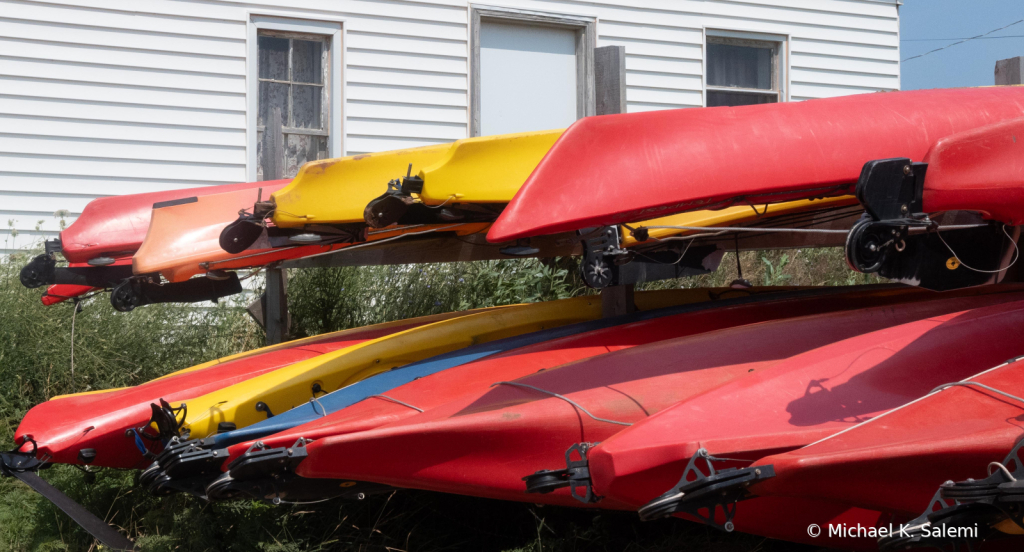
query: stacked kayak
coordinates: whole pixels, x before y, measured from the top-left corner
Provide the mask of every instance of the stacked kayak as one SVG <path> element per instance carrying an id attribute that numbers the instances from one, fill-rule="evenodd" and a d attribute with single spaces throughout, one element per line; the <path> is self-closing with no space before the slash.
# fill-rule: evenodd
<path id="1" fill-rule="evenodd" d="M 796 103 L 591 117 L 563 130 L 464 139 L 454 143 L 310 162 L 291 180 L 128 198 L 88 211 L 22 273 L 26 284 L 53 284 L 44 303 L 108 287 L 121 311 L 151 302 L 216 298 L 240 288 L 238 272 L 328 253 L 343 256 L 367 246 L 386 256 L 394 239 L 443 250 L 453 239 L 482 258 L 580 255 L 583 282 L 601 288 L 713 272 L 727 250 L 842 246 L 850 269 L 896 282 L 846 287 L 756 288 L 738 279 L 734 287 L 612 293 L 418 318 L 327 334 L 212 361 L 130 388 L 57 397 L 30 410 L 16 432 L 17 450 L 2 455 L 3 474 L 25 474 L 52 462 L 140 470 L 139 484 L 158 496 L 184 491 L 208 500 L 256 499 L 279 504 L 362 497 L 380 491 L 415 489 L 553 506 L 634 511 L 645 521 L 668 517 L 787 541 L 854 550 L 1018 546 L 1024 531 L 1024 335 L 1024 291 L 1018 242 L 1024 217 L 1023 88 L 993 88 L 873 94 Z M 56 268 L 57 252 L 70 264 Z"/>

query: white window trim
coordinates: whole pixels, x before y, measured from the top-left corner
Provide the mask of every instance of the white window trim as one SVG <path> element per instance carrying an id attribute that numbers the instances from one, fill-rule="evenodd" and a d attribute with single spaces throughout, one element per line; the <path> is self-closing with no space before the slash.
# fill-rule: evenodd
<path id="1" fill-rule="evenodd" d="M 330 79 L 328 94 L 330 105 L 328 152 L 330 158 L 342 157 L 344 138 L 342 123 L 345 93 L 343 86 L 342 64 L 344 40 L 343 34 L 346 28 L 343 19 L 328 18 L 308 19 L 283 13 L 269 12 L 249 12 L 247 19 L 246 96 L 247 180 L 251 182 L 258 178 L 257 151 L 258 75 L 258 60 L 257 37 L 260 30 L 268 30 L 329 36 L 331 41 L 331 56 Z"/>
<path id="2" fill-rule="evenodd" d="M 778 80 L 780 102 L 790 102 L 790 52 L 791 34 L 776 34 L 738 30 L 730 30 L 704 27 L 703 31 L 702 52 L 702 106 L 707 108 L 707 51 L 708 37 L 723 38 L 730 38 L 779 43 Z M 743 88 L 735 91 L 744 92 Z M 763 89 L 756 92 L 763 93 Z"/>
<path id="3" fill-rule="evenodd" d="M 596 99 L 594 65 L 594 50 L 596 46 L 596 37 L 597 17 L 593 16 L 553 13 L 490 5 L 470 4 L 470 42 L 469 46 L 470 62 L 469 74 L 470 90 L 469 104 L 470 136 L 479 136 L 481 127 L 480 116 L 481 83 L 478 77 L 480 70 L 480 32 L 481 20 L 502 21 L 513 23 L 530 24 L 572 29 L 577 33 L 576 48 L 577 70 L 577 119 L 596 114 Z"/>

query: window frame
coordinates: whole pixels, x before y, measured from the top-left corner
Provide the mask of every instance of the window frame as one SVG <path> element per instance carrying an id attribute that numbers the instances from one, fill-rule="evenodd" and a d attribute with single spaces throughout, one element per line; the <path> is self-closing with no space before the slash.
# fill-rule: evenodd
<path id="1" fill-rule="evenodd" d="M 324 85 L 324 107 L 329 115 L 325 123 L 328 140 L 327 150 L 330 158 L 342 157 L 344 141 L 342 122 L 345 96 L 343 85 L 343 65 L 342 61 L 344 41 L 344 19 L 323 18 L 312 20 L 281 13 L 249 13 L 247 29 L 246 92 L 247 181 L 256 181 L 258 177 L 257 152 L 258 131 L 257 127 L 259 90 L 258 63 L 258 37 L 263 30 L 270 34 L 293 34 L 296 39 L 302 35 L 323 37 L 330 41 L 329 65 Z M 307 129 L 296 129 L 296 133 L 320 135 Z"/>
<path id="2" fill-rule="evenodd" d="M 470 66 L 469 70 L 470 88 L 469 108 L 470 122 L 470 136 L 480 136 L 481 120 L 480 43 L 481 22 L 508 23 L 529 26 L 543 26 L 574 30 L 576 34 L 576 71 L 577 93 L 576 106 L 578 119 L 596 114 L 596 101 L 594 67 L 594 50 L 596 46 L 596 17 L 552 13 L 501 7 L 471 4 L 470 9 Z"/>
<path id="3" fill-rule="evenodd" d="M 756 95 L 761 96 L 777 96 L 779 103 L 790 101 L 789 62 L 789 51 L 790 37 L 787 35 L 705 28 L 702 49 L 702 101 L 703 107 L 708 107 L 708 93 L 717 91 Z M 774 48 L 772 80 L 773 90 L 753 89 L 709 85 L 707 81 L 708 73 L 708 47 L 710 43 L 763 47 L 769 46 Z"/>

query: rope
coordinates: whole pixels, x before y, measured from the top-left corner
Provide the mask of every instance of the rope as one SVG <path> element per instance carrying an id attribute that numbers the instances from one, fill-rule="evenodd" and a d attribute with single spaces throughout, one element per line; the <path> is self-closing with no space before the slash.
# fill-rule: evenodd
<path id="1" fill-rule="evenodd" d="M 668 229 L 689 230 L 706 231 L 710 229 L 717 231 L 734 232 L 779 232 L 808 233 L 848 234 L 848 230 L 813 229 L 797 228 L 775 228 L 753 227 L 713 227 L 687 226 L 656 225 L 641 227 L 648 229 Z"/>
<path id="2" fill-rule="evenodd" d="M 989 274 L 997 274 L 1005 271 L 1014 266 L 1019 259 L 1020 255 L 1019 247 L 1007 231 L 1007 227 L 1005 224 L 1002 229 L 1004 234 L 1009 238 L 1011 243 L 1014 247 L 1015 252 L 1013 260 L 1006 267 L 996 270 L 982 270 L 971 267 L 965 264 L 953 250 L 944 239 L 936 227 L 936 234 L 954 257 L 961 265 L 970 270 L 975 272 Z"/>
<path id="3" fill-rule="evenodd" d="M 514 382 L 500 381 L 491 385 L 491 387 L 498 385 L 506 385 L 525 388 L 533 390 L 562 400 L 570 404 L 584 413 L 594 420 L 618 425 L 629 426 L 634 425 L 631 423 L 618 421 L 601 418 L 596 416 L 580 405 L 568 398 L 559 394 L 528 385 Z"/>
<path id="4" fill-rule="evenodd" d="M 322 412 L 322 417 L 327 417 L 328 415 L 327 411 L 319 401 L 316 396 L 312 396 L 310 400 L 310 405 L 316 405 L 312 407 L 315 413 L 316 411 L 316 406 L 319 406 Z"/>
<path id="5" fill-rule="evenodd" d="M 959 386 L 972 386 L 982 388 L 1006 397 L 1024 404 L 1024 399 L 980 383 L 969 381 L 964 382 L 959 382 L 947 383 L 939 386 L 932 390 L 929 395 L 947 388 Z"/>
<path id="6" fill-rule="evenodd" d="M 73 389 L 75 384 L 74 369 L 74 352 L 76 317 L 80 305 L 79 300 L 75 297 L 73 305 L 73 311 L 71 324 L 70 349 L 70 370 L 72 382 L 71 383 Z"/>
<path id="7" fill-rule="evenodd" d="M 371 398 L 381 398 L 390 401 L 417 411 L 422 413 L 424 410 L 415 406 L 393 398 L 389 396 L 380 394 L 368 396 Z"/>

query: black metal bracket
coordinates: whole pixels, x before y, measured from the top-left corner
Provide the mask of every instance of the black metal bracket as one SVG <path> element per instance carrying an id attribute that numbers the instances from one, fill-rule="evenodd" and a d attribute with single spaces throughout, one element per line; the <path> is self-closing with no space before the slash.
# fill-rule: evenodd
<path id="1" fill-rule="evenodd" d="M 724 253 L 714 245 L 688 246 L 682 251 L 669 250 L 641 253 L 622 248 L 619 227 L 600 227 L 580 230 L 576 233 L 583 247 L 583 259 L 580 267 L 582 279 L 587 286 L 595 289 L 704 274 L 716 271 Z"/>
<path id="2" fill-rule="evenodd" d="M 237 274 L 232 272 L 227 274 L 226 278 L 218 280 L 207 278 L 193 278 L 182 282 L 158 284 L 153 282 L 148 278 L 130 278 L 113 287 L 110 299 L 112 306 L 120 312 L 129 312 L 140 306 L 151 304 L 176 302 L 187 303 L 210 301 L 216 302 L 220 298 L 229 296 L 242 292 L 242 287 Z"/>
<path id="3" fill-rule="evenodd" d="M 542 470 L 522 478 L 526 485 L 526 493 L 548 494 L 559 488 L 569 487 L 571 496 L 579 501 L 587 504 L 596 503 L 603 497 L 594 495 L 586 452 L 595 445 L 585 442 L 572 445 L 565 453 L 566 468 L 561 470 Z M 576 489 L 583 489 L 583 494 L 578 493 Z M 574 459 L 575 454 L 580 459 Z"/>
<path id="4" fill-rule="evenodd" d="M 924 513 L 905 525 L 902 530 L 879 541 L 880 550 L 885 551 L 918 548 L 932 548 L 958 550 L 964 545 L 969 548 L 982 542 L 1003 536 L 996 526 L 1008 521 L 1024 531 L 1024 463 L 1021 456 L 1024 445 L 1023 439 L 1017 443 L 999 466 L 989 476 L 979 480 L 971 479 L 959 482 L 948 481 L 939 488 Z"/>
<path id="5" fill-rule="evenodd" d="M 642 520 L 646 521 L 665 517 L 678 512 L 686 513 L 700 519 L 706 524 L 727 532 L 734 531 L 733 520 L 738 502 L 751 497 L 748 487 L 755 483 L 776 476 L 772 465 L 743 468 L 730 468 L 718 470 L 714 466 L 714 462 L 732 461 L 729 459 L 717 458 L 710 455 L 707 450 L 701 448 L 690 459 L 679 482 L 672 489 L 640 508 L 638 512 Z M 724 515 L 725 522 L 721 523 L 716 521 L 716 515 L 720 509 Z"/>
<path id="6" fill-rule="evenodd" d="M 867 211 L 848 234 L 845 248 L 847 263 L 853 270 L 864 273 L 877 273 L 883 277 L 937 291 L 943 291 L 992 283 L 997 279 L 991 272 L 998 270 L 1008 249 L 1013 247 L 999 223 L 976 227 L 947 230 L 938 236 L 938 225 L 923 211 L 923 192 L 928 165 L 903 158 L 870 161 L 865 164 L 856 187 L 856 197 Z M 961 264 L 977 268 L 982 271 L 971 270 Z"/>

